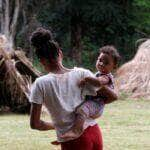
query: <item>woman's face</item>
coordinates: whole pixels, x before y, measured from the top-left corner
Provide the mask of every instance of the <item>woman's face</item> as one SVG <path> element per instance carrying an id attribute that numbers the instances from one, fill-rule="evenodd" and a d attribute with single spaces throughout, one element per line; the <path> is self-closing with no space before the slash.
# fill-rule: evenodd
<path id="1" fill-rule="evenodd" d="M 109 73 L 113 70 L 115 66 L 114 63 L 113 58 L 109 55 L 104 53 L 100 53 L 100 54 L 97 60 L 96 65 L 97 70 L 101 72 L 102 73 L 108 74 Z"/>

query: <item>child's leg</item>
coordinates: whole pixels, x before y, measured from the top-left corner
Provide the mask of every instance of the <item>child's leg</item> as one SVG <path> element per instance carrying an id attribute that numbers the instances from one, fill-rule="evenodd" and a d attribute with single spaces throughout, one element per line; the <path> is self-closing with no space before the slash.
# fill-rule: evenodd
<path id="1" fill-rule="evenodd" d="M 67 139 L 68 138 L 76 138 L 82 133 L 83 129 L 84 120 L 86 120 L 80 115 L 82 114 L 77 114 L 73 127 L 68 131 L 65 133 L 61 135 L 61 138 Z M 54 141 L 50 143 L 54 145 L 58 145 L 61 144 L 57 141 Z"/>
<path id="2" fill-rule="evenodd" d="M 94 101 L 91 101 L 90 117 L 91 118 L 95 119 L 100 117 L 101 116 L 102 116 L 104 109 L 104 105 L 105 107 L 104 101 L 99 99 L 95 99 Z"/>
<path id="3" fill-rule="evenodd" d="M 103 100 L 99 101 L 99 99 L 94 101 L 92 100 L 88 100 L 76 108 L 76 117 L 73 127 L 67 132 L 62 135 L 61 138 L 75 138 L 80 136 L 83 131 L 83 127 L 85 120 L 85 119 L 90 118 L 96 119 L 97 118 L 101 116 L 103 112 L 104 106 L 104 102 Z M 58 145 L 57 141 L 55 144 L 55 142 L 51 144 Z"/>
<path id="4" fill-rule="evenodd" d="M 76 138 L 80 136 L 83 131 L 83 127 L 85 120 L 85 119 L 90 118 L 96 119 L 97 118 L 101 116 L 103 112 L 104 107 L 104 103 L 105 102 L 101 101 L 96 102 L 97 100 L 94 101 L 95 100 L 88 100 L 86 101 L 78 107 L 77 106 L 76 113 L 77 115 L 73 126 L 70 130 L 61 136 L 61 138 Z"/>
<path id="5" fill-rule="evenodd" d="M 77 106 L 76 113 L 76 117 L 73 127 L 67 132 L 60 137 L 62 138 L 75 138 L 80 136 L 83 131 L 83 127 L 85 120 L 85 119 L 89 117 L 89 106 L 87 102 L 84 103 L 78 107 Z"/>

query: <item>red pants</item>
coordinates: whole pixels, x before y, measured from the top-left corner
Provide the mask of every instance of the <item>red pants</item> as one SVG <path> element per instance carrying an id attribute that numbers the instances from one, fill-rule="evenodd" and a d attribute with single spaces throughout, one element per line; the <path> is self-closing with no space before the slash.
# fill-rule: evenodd
<path id="1" fill-rule="evenodd" d="M 99 125 L 93 125 L 95 126 L 91 126 L 86 129 L 85 130 L 83 134 L 77 139 L 66 142 L 61 143 L 61 150 L 101 150 L 103 149 L 103 145 L 102 136 L 101 132 L 98 126 Z"/>

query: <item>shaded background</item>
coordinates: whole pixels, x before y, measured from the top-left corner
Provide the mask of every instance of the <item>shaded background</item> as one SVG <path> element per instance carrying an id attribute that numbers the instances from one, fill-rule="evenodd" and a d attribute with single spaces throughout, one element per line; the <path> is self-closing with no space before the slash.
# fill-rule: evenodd
<path id="1" fill-rule="evenodd" d="M 132 58 L 136 52 L 135 41 L 141 38 L 148 38 L 150 31 L 150 1 L 148 0 L 93 0 L 28 0 L 24 1 L 20 0 L 11 0 L 9 4 L 10 13 L 9 14 L 10 20 L 14 20 L 12 16 L 15 9 L 16 1 L 20 2 L 19 8 L 19 12 L 14 39 L 14 46 L 23 48 L 27 52 L 27 56 L 34 59 L 33 51 L 29 44 L 29 39 L 30 33 L 36 29 L 37 27 L 42 26 L 52 30 L 54 34 L 55 38 L 60 44 L 64 52 L 65 56 L 64 63 L 68 66 L 78 65 L 86 68 L 93 69 L 95 64 L 94 64 L 97 56 L 99 47 L 103 46 L 107 44 L 112 44 L 117 47 L 122 57 L 122 63 L 123 63 Z M 5 0 L 0 2 L 5 6 L 7 0 Z"/>

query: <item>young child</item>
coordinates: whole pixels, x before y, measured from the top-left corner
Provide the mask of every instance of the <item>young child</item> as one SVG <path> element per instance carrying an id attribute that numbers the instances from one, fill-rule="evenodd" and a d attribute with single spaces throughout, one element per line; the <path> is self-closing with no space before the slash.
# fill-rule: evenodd
<path id="1" fill-rule="evenodd" d="M 119 54 L 116 49 L 112 46 L 105 46 L 101 48 L 100 49 L 100 53 L 96 63 L 96 68 L 98 71 L 96 74 L 96 78 L 88 77 L 84 78 L 81 82 L 80 80 L 79 86 L 82 87 L 86 86 L 86 84 L 90 84 L 94 86 L 100 87 L 107 86 L 111 88 L 112 89 L 114 89 L 113 77 L 111 73 L 117 66 L 119 58 L 120 58 Z M 84 122 L 86 118 L 91 118 L 95 119 L 101 116 L 103 112 L 104 106 L 107 102 L 107 97 L 105 97 L 102 95 L 104 94 L 99 91 L 97 92 L 97 96 L 87 96 L 85 101 L 79 106 L 77 107 L 75 112 L 77 116 L 73 127 L 67 132 L 60 137 L 65 138 L 73 138 L 80 137 L 78 136 L 82 133 L 83 129 Z"/>

